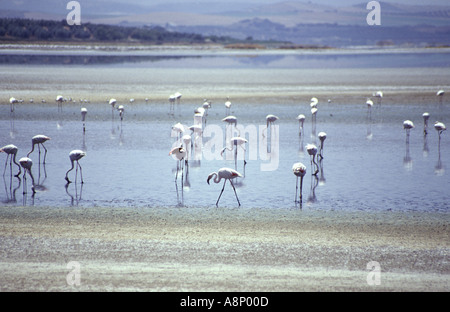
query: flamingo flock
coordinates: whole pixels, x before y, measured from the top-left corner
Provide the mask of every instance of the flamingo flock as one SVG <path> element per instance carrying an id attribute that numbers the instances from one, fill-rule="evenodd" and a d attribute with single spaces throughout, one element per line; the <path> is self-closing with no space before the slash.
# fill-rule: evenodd
<path id="1" fill-rule="evenodd" d="M 177 161 L 177 168 L 175 176 L 175 184 L 181 171 L 181 180 L 183 189 L 183 178 L 189 170 L 189 161 L 195 141 L 202 138 L 202 132 L 205 126 L 208 113 L 212 106 L 210 100 L 204 99 L 202 105 L 194 110 L 194 125 L 187 127 L 178 122 L 172 126 L 172 131 L 176 133 L 177 143 L 169 152 L 169 156 L 173 156 Z M 224 180 L 222 188 L 216 201 L 216 206 L 218 206 L 227 182 L 231 185 L 236 199 L 239 206 L 242 206 L 235 187 L 237 179 L 245 179 L 245 167 L 247 163 L 245 156 L 246 150 L 245 145 L 249 143 L 247 139 L 238 136 L 227 137 L 226 146 L 221 149 L 221 156 L 226 151 L 234 151 L 234 158 L 235 168 L 222 167 L 208 175 L 206 181 L 209 186 L 211 180 L 217 184 Z M 43 163 L 45 165 L 48 150 L 44 144 L 51 142 L 51 138 L 41 133 L 31 138 L 31 150 L 17 162 L 17 157 L 19 149 L 11 143 L 0 148 L 0 152 L 7 155 L 3 172 L 4 176 L 9 162 L 11 174 L 13 173 L 13 163 L 17 168 L 17 174 L 14 169 L 14 176 L 19 177 L 23 171 L 23 179 L 25 183 L 27 175 L 33 180 L 31 189 L 34 195 L 36 191 L 35 181 L 32 172 L 33 161 L 30 157 L 35 150 L 37 144 L 39 164 L 41 163 L 41 146 L 44 150 Z M 311 176 L 317 176 L 320 171 L 319 164 L 324 158 L 324 144 L 328 134 L 321 130 L 316 137 L 321 141 L 318 147 L 315 142 L 308 143 L 305 147 L 310 158 L 311 168 Z M 86 151 L 75 149 L 69 153 L 70 168 L 66 171 L 65 178 L 67 185 L 72 182 L 68 175 L 75 169 L 74 180 L 77 184 L 78 176 L 80 170 L 80 182 L 84 183 L 80 160 L 86 156 Z M 302 196 L 303 180 L 307 172 L 307 168 L 302 162 L 296 161 L 292 167 L 292 171 L 297 181 L 294 203 L 302 203 Z M 237 117 L 232 115 L 230 98 L 228 96 L 225 101 L 225 117 L 220 120 L 226 124 L 225 129 L 233 134 L 233 130 L 239 132 L 237 128 Z M 319 110 L 318 106 L 319 100 L 315 97 L 310 99 L 311 121 L 313 126 L 312 139 L 316 139 L 315 132 Z M 114 97 L 107 101 L 111 107 L 113 120 L 116 110 L 122 123 L 125 109 Z M 409 145 L 411 132 L 415 127 L 414 122 L 410 120 L 404 120 L 403 127 L 406 133 L 406 141 Z M 237 170 L 237 160 L 238 148 L 242 148 L 244 155 L 244 175 Z M 298 135 L 303 138 L 305 133 L 304 126 L 306 118 L 305 114 L 298 114 L 296 118 L 299 126 Z M 434 127 L 438 134 L 439 145 L 440 149 L 442 135 L 446 129 L 445 123 L 436 120 Z M 268 114 L 266 118 L 266 126 L 265 131 L 269 131 L 274 124 L 280 120 L 276 115 Z M 170 115 L 173 111 L 173 104 L 179 104 L 182 96 L 180 92 L 170 95 Z M 426 111 L 422 116 L 424 125 L 423 130 L 424 136 L 428 136 L 428 121 L 431 115 Z M 367 111 L 367 116 L 371 118 L 374 102 L 368 97 L 366 101 Z M 86 119 L 87 111 L 86 107 L 81 107 L 81 119 L 83 123 L 83 134 L 86 130 Z M 9 100 L 11 114 L 16 110 L 15 105 L 21 102 L 12 96 Z M 59 94 L 56 98 L 58 105 L 58 111 L 62 111 L 62 104 L 68 100 Z M 380 106 L 384 92 L 378 91 L 372 95 L 377 98 Z M 444 95 L 444 90 L 439 90 L 436 95 L 441 101 Z M 135 101 L 133 98 L 129 100 L 131 105 Z M 24 195 L 26 192 L 26 187 L 24 182 Z M 191 134 L 185 134 L 189 129 Z M 148 98 L 144 101 L 148 103 Z"/>

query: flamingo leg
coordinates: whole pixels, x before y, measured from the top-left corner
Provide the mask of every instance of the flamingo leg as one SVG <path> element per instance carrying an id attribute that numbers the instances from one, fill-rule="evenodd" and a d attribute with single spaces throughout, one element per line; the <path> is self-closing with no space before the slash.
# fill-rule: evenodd
<path id="1" fill-rule="evenodd" d="M 4 169 L 3 176 L 5 175 L 7 165 L 8 159 L 10 155 L 8 153 L 7 155 L 7 159 L 6 157 L 5 165 Z"/>
<path id="2" fill-rule="evenodd" d="M 302 202 L 302 191 L 303 179 L 303 175 L 300 179 L 300 205 Z"/>
<path id="3" fill-rule="evenodd" d="M 298 187 L 298 183 L 299 177 L 297 177 L 296 182 L 296 187 L 295 198 L 294 202 L 297 203 L 297 197 Z"/>
<path id="4" fill-rule="evenodd" d="M 218 206 L 219 201 L 222 194 L 224 190 L 225 186 L 227 180 L 225 180 L 223 186 L 223 187 L 219 196 L 216 203 L 216 206 Z"/>
<path id="5" fill-rule="evenodd" d="M 43 164 L 45 164 L 46 157 L 47 153 L 47 150 L 43 144 L 41 144 L 45 151 L 44 155 L 44 159 Z"/>
<path id="6" fill-rule="evenodd" d="M 82 168 L 78 161 L 77 160 L 77 165 L 78 165 L 80 169 L 81 183 L 83 184 L 84 183 L 82 173 Z"/>
<path id="7" fill-rule="evenodd" d="M 236 198 L 238 202 L 239 206 L 241 205 L 239 200 L 234 186 L 231 180 L 230 181 L 230 182 L 233 188 Z"/>

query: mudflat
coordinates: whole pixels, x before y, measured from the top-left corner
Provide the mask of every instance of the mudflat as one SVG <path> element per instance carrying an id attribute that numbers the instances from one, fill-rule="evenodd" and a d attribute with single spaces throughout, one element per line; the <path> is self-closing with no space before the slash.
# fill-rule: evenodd
<path id="1" fill-rule="evenodd" d="M 328 211 L 305 209 L 251 209 L 166 207 L 162 208 L 110 208 L 0 207 L 0 291 L 9 291 L 245 291 L 293 292 L 307 291 L 448 291 L 450 287 L 449 240 L 449 217 L 448 213 Z"/>

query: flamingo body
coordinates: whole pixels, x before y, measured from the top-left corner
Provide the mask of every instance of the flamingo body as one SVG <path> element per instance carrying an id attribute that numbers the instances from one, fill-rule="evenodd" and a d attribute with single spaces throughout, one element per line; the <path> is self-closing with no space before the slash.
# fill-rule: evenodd
<path id="1" fill-rule="evenodd" d="M 21 167 L 16 161 L 16 157 L 18 150 L 17 146 L 13 145 L 12 143 L 1 148 L 0 151 L 7 154 L 7 158 L 5 162 L 5 169 L 6 171 L 7 160 L 8 162 L 8 157 L 11 157 L 10 163 L 12 161 L 18 166 L 19 170 L 19 172 L 14 176 L 18 177 L 20 175 L 21 171 Z"/>
<path id="2" fill-rule="evenodd" d="M 77 171 L 79 166 L 80 170 L 81 176 L 81 183 L 84 183 L 82 176 L 82 171 L 80 163 L 79 165 L 79 160 L 85 156 L 86 154 L 84 151 L 80 150 L 72 150 L 69 154 L 69 158 L 71 162 L 72 167 L 66 172 L 66 174 L 65 178 L 68 183 L 72 183 L 71 182 L 68 177 L 68 173 L 72 170 L 74 169 L 74 164 L 76 161 L 77 165 Z"/>
<path id="3" fill-rule="evenodd" d="M 44 149 L 45 150 L 44 159 L 43 163 L 45 164 L 45 160 L 47 152 L 47 150 L 43 144 L 51 138 L 45 135 L 37 135 L 32 138 L 32 150 L 27 154 L 27 158 L 34 150 L 35 145 L 38 145 L 39 151 L 39 156 L 40 154 L 40 149 L 39 147 L 41 144 Z"/>
<path id="4" fill-rule="evenodd" d="M 210 180 L 214 177 L 213 182 L 218 183 L 223 179 L 225 180 L 223 186 L 223 187 L 219 196 L 216 203 L 216 206 L 218 206 L 219 201 L 225 187 L 226 181 L 229 181 L 233 188 L 236 198 L 238 202 L 239 206 L 241 205 L 236 192 L 234 185 L 232 181 L 233 178 L 242 177 L 242 174 L 230 168 L 222 168 L 217 171 L 219 172 L 214 172 L 208 175 L 207 182 L 209 184 L 210 184 Z"/>

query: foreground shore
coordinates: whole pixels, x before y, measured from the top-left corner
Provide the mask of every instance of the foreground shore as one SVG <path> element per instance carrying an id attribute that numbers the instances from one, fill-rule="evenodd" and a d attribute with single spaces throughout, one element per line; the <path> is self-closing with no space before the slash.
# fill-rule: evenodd
<path id="1" fill-rule="evenodd" d="M 438 213 L 356 212 L 269 209 L 197 208 L 80 208 L 0 207 L 0 291 L 269 291 L 280 292 L 316 291 L 450 291 L 449 236 L 449 214 Z M 379 285 L 369 285 L 368 276 L 375 276 L 367 266 L 370 261 L 376 261 L 380 267 Z M 74 268 L 78 270 L 79 284 L 70 283 Z"/>

